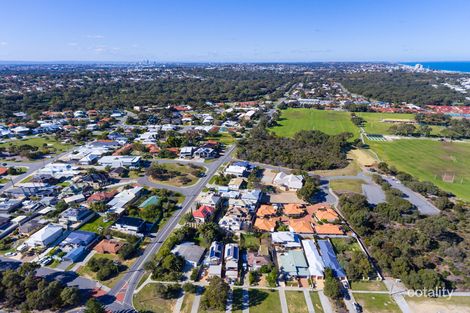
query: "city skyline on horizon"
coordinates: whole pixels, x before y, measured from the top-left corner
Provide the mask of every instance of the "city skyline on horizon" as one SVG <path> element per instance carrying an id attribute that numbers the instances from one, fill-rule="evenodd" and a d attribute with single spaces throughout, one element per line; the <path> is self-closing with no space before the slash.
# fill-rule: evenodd
<path id="1" fill-rule="evenodd" d="M 149 61 L 160 63 L 303 63 L 326 62 L 398 62 L 463 61 L 470 60 L 470 43 L 464 40 L 470 21 L 464 17 L 470 9 L 470 3 L 459 0 L 452 1 L 452 6 L 436 1 L 386 1 L 378 3 L 366 0 L 351 3 L 339 0 L 326 3 L 319 1 L 295 1 L 291 3 L 263 1 L 229 1 L 221 3 L 211 0 L 204 0 L 197 3 L 182 0 L 175 4 L 142 0 L 137 3 L 117 3 L 108 0 L 95 3 L 90 0 L 75 2 L 19 0 L 12 3 L 5 3 L 0 14 L 0 29 L 9 30 L 0 34 L 0 62 L 99 62 L 112 63 Z"/>

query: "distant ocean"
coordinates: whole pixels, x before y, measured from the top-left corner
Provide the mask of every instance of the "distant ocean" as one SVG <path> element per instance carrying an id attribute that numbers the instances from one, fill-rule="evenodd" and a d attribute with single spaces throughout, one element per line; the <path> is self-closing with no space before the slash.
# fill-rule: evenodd
<path id="1" fill-rule="evenodd" d="M 440 62 L 401 62 L 401 64 L 414 66 L 416 64 L 422 64 L 424 68 L 435 70 L 451 71 L 460 72 L 470 72 L 470 61 L 458 61 L 460 62 L 452 61 L 442 61 Z"/>

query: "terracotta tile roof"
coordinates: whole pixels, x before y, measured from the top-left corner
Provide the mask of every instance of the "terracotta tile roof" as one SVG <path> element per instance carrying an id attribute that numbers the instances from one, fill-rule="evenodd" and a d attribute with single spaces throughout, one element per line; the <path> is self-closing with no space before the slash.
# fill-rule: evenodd
<path id="1" fill-rule="evenodd" d="M 318 210 L 315 214 L 316 218 L 320 220 L 334 221 L 334 220 L 338 219 L 338 215 L 334 210 L 330 209 L 326 209 L 324 210 Z"/>
<path id="2" fill-rule="evenodd" d="M 146 147 L 149 151 L 149 152 L 153 154 L 156 153 L 160 152 L 160 148 L 157 145 L 153 144 L 147 144 Z"/>
<path id="3" fill-rule="evenodd" d="M 8 168 L 4 167 L 0 167 L 0 176 L 4 175 L 8 173 Z"/>
<path id="4" fill-rule="evenodd" d="M 340 226 L 339 225 L 331 224 L 327 223 L 327 224 L 320 225 L 316 225 L 315 227 L 315 231 L 317 234 L 324 235 L 343 235 L 344 233 Z"/>
<path id="5" fill-rule="evenodd" d="M 195 218 L 201 218 L 205 219 L 212 215 L 215 210 L 215 208 L 210 206 L 204 205 L 202 206 L 201 206 L 196 210 L 192 213 Z"/>
<path id="6" fill-rule="evenodd" d="M 116 150 L 113 154 L 113 156 L 126 155 L 132 150 L 133 146 L 133 144 L 126 144 L 125 146 L 121 147 L 122 148 Z"/>
<path id="7" fill-rule="evenodd" d="M 276 220 L 274 219 L 257 218 L 255 222 L 254 227 L 259 230 L 271 232 L 274 231 L 274 230 L 276 226 Z"/>
<path id="8" fill-rule="evenodd" d="M 314 233 L 314 229 L 312 226 L 312 224 L 307 221 L 303 219 L 291 219 L 289 222 L 289 226 L 290 230 L 295 232 L 298 233 Z"/>
<path id="9" fill-rule="evenodd" d="M 261 205 L 257 211 L 256 214 L 257 217 L 264 217 L 271 216 L 276 214 L 276 210 L 272 205 L 268 205 L 264 204 L 265 205 Z"/>
<path id="10" fill-rule="evenodd" d="M 121 248 L 124 244 L 124 243 L 119 241 L 113 240 L 103 239 L 102 241 L 97 244 L 93 249 L 99 253 L 110 253 L 114 254 L 118 253 Z"/>
<path id="11" fill-rule="evenodd" d="M 284 208 L 283 213 L 286 215 L 300 215 L 304 213 L 305 212 L 298 204 L 290 203 L 292 204 L 288 204 L 284 205 Z"/>
<path id="12" fill-rule="evenodd" d="M 91 195 L 87 200 L 88 203 L 94 202 L 105 201 L 110 199 L 114 197 L 118 192 L 115 190 L 110 190 L 112 191 L 102 192 L 97 192 Z"/>

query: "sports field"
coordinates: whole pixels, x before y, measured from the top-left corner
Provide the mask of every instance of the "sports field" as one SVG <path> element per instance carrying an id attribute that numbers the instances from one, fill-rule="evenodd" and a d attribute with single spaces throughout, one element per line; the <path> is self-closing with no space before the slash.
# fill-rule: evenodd
<path id="1" fill-rule="evenodd" d="M 414 176 L 421 180 L 431 181 L 442 189 L 453 193 L 460 198 L 469 201 L 470 199 L 470 144 L 465 143 L 443 142 L 431 140 L 409 139 L 405 139 L 388 142 L 379 142 L 369 141 L 368 143 L 373 150 L 377 153 L 382 160 L 397 167 L 397 168 Z"/>
<path id="2" fill-rule="evenodd" d="M 385 135 L 390 134 L 389 129 L 394 123 L 384 122 L 384 120 L 399 120 L 408 121 L 406 120 L 414 121 L 414 114 L 396 113 L 384 113 L 362 112 L 358 112 L 357 115 L 365 119 L 366 123 L 364 129 L 369 134 L 383 134 Z M 442 127 L 438 126 L 432 126 L 432 134 L 438 134 Z"/>
<path id="3" fill-rule="evenodd" d="M 298 108 L 290 108 L 282 111 L 278 125 L 270 129 L 279 136 L 287 137 L 291 137 L 301 130 L 318 130 L 328 134 L 333 135 L 345 132 L 349 132 L 353 133 L 355 137 L 359 137 L 359 129 L 350 121 L 350 112 L 342 112 L 321 110 Z"/>

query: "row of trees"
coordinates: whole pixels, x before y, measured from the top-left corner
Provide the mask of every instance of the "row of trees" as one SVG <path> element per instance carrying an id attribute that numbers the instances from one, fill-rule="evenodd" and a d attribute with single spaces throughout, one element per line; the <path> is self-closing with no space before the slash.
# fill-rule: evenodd
<path id="1" fill-rule="evenodd" d="M 80 294 L 78 288 L 74 287 L 67 287 L 58 281 L 48 282 L 46 279 L 36 276 L 36 271 L 39 265 L 31 263 L 25 263 L 17 270 L 7 270 L 0 273 L 0 302 L 6 308 L 14 310 L 31 311 L 35 310 L 39 311 L 52 310 L 56 310 L 70 308 L 77 306 L 80 302 Z"/>

